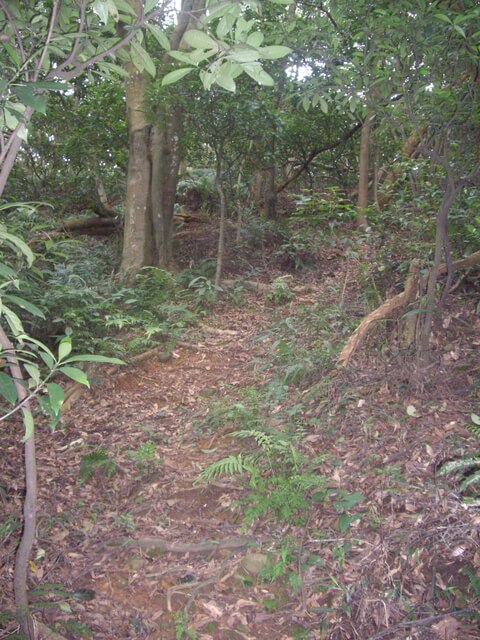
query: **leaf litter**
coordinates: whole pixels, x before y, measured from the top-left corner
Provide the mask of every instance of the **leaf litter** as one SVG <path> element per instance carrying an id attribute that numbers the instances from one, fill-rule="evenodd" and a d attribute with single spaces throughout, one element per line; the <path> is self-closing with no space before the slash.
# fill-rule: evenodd
<path id="1" fill-rule="evenodd" d="M 472 611 L 478 610 L 478 593 L 472 588 L 480 566 L 479 511 L 464 508 L 454 481 L 437 478 L 440 464 L 472 441 L 463 425 L 472 408 L 472 385 L 458 362 L 471 363 L 471 344 L 459 334 L 449 336 L 438 382 L 423 396 L 412 394 L 397 354 L 379 355 L 370 342 L 347 371 L 312 372 L 306 381 L 278 403 L 268 420 L 282 429 L 281 420 L 274 418 L 291 404 L 305 425 L 300 448 L 317 461 L 316 472 L 325 476 L 337 502 L 321 502 L 312 510 L 305 525 L 259 520 L 244 531 L 240 510 L 234 505 L 249 489 L 236 478 L 220 477 L 208 485 L 197 483 L 199 473 L 211 463 L 241 449 L 241 443 L 230 435 L 227 425 L 207 426 L 213 398 L 235 398 L 246 387 L 262 384 L 272 376 L 272 340 L 256 338 L 297 308 L 315 305 L 337 276 L 333 273 L 321 286 L 303 287 L 289 307 L 274 309 L 265 305 L 261 293 L 248 292 L 248 304 L 240 308 L 223 304 L 175 350 L 169 362 L 155 357 L 111 374 L 73 406 L 65 418 L 64 428 L 51 433 L 43 427 L 38 428 L 39 498 L 38 540 L 31 563 L 30 588 L 47 585 L 37 600 L 48 601 L 39 615 L 67 638 L 248 639 L 377 640 L 381 638 L 432 640 L 472 640 L 480 636 Z M 19 523 L 22 504 L 21 451 L 17 429 L 2 431 L 1 497 L 5 522 Z M 12 607 L 11 581 L 18 526 L 2 534 L 1 610 Z M 285 573 L 269 581 L 260 578 L 266 562 L 281 562 L 281 541 L 288 538 L 295 542 Z M 357 516 L 339 531 L 342 497 L 354 494 L 365 498 L 352 508 Z M 82 482 L 78 474 L 86 454 L 103 451 L 96 459 Z M 10 619 L 0 637 L 7 638 L 16 628 Z M 452 308 L 451 318 L 467 312 Z"/>

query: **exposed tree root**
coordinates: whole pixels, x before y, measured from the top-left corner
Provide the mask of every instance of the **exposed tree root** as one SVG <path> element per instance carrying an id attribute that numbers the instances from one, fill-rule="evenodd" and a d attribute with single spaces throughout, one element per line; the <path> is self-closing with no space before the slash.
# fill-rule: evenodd
<path id="1" fill-rule="evenodd" d="M 411 264 L 404 291 L 389 299 L 363 319 L 342 350 L 338 358 L 338 362 L 344 367 L 348 365 L 352 357 L 364 340 L 366 336 L 375 322 L 391 317 L 401 309 L 414 301 L 417 295 L 418 286 L 420 279 L 420 261 L 414 260 Z M 476 265 L 480 264 L 480 250 L 465 258 L 452 263 L 452 271 L 457 271 L 463 269 L 470 268 Z M 447 273 L 448 269 L 447 264 L 441 264 L 438 273 L 443 274 Z M 424 276 L 421 278 L 426 278 L 429 276 Z"/>

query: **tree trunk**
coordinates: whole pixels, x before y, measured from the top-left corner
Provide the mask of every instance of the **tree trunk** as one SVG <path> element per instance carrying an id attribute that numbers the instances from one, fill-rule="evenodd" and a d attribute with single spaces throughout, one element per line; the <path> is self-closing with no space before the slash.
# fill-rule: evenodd
<path id="1" fill-rule="evenodd" d="M 222 274 L 225 245 L 225 233 L 227 209 L 225 192 L 223 186 L 223 160 L 222 151 L 218 150 L 216 153 L 216 175 L 215 182 L 220 202 L 220 214 L 219 235 L 215 278 L 214 285 L 219 288 Z"/>
<path id="2" fill-rule="evenodd" d="M 434 315 L 437 304 L 436 288 L 440 269 L 442 254 L 445 249 L 445 261 L 448 270 L 447 281 L 447 290 L 451 272 L 450 267 L 451 260 L 448 249 L 448 221 L 450 209 L 455 198 L 463 188 L 463 185 L 457 184 L 447 178 L 447 183 L 440 207 L 437 215 L 436 224 L 436 236 L 434 262 L 428 278 L 425 309 L 425 313 L 419 339 L 418 352 L 420 369 L 425 369 L 431 363 L 430 340 Z"/>
<path id="3" fill-rule="evenodd" d="M 153 232 L 155 248 L 154 253 L 155 264 L 160 268 L 169 269 L 174 266 L 173 253 L 174 215 L 179 168 L 181 159 L 181 146 L 180 142 L 183 128 L 182 113 L 178 107 L 171 107 L 167 116 L 167 123 L 163 126 L 157 125 L 153 126 L 152 145 L 152 174 L 153 178 L 151 196 L 153 207 Z"/>
<path id="4" fill-rule="evenodd" d="M 151 127 L 148 123 L 145 116 L 145 94 L 148 83 L 145 73 L 141 73 L 131 64 L 127 65 L 130 75 L 126 82 L 126 91 L 127 113 L 129 132 L 129 157 L 127 173 L 127 185 L 122 260 L 120 269 L 121 273 L 130 277 L 137 273 L 143 267 L 154 263 L 151 189 L 152 177 L 152 166 L 150 150 L 151 134 Z"/>
<path id="5" fill-rule="evenodd" d="M 33 429 L 24 442 L 25 479 L 24 518 L 22 537 L 15 556 L 14 579 L 14 591 L 16 611 L 20 624 L 22 633 L 30 640 L 35 640 L 37 636 L 35 623 L 29 609 L 27 582 L 29 561 L 36 535 L 37 479 L 37 474 L 35 448 L 35 437 Z M 0 344 L 6 358 L 16 389 L 19 403 L 27 398 L 27 390 L 23 384 L 23 377 L 19 362 L 16 356 L 14 346 L 0 326 Z M 28 401 L 24 405 L 24 410 L 30 412 L 30 407 Z"/>
<path id="6" fill-rule="evenodd" d="M 174 213 L 179 166 L 181 159 L 181 143 L 183 120 L 181 109 L 172 104 L 168 109 L 164 121 L 150 126 L 145 115 L 146 92 L 149 82 L 145 75 L 131 67 L 126 85 L 127 105 L 130 135 L 125 224 L 121 273 L 134 274 L 147 264 L 169 269 L 173 266 L 173 247 Z M 181 41 L 186 30 L 195 24 L 204 8 L 205 0 L 183 0 L 177 24 L 170 38 L 170 43 L 173 50 L 181 48 Z M 128 0 L 137 13 L 139 0 Z M 166 55 L 165 62 L 172 62 Z"/>
<path id="7" fill-rule="evenodd" d="M 362 229 L 366 228 L 368 224 L 367 220 L 368 196 L 369 153 L 370 141 L 371 124 L 374 114 L 369 112 L 365 118 L 362 126 L 360 147 L 359 166 L 359 179 L 357 209 L 357 226 Z"/>

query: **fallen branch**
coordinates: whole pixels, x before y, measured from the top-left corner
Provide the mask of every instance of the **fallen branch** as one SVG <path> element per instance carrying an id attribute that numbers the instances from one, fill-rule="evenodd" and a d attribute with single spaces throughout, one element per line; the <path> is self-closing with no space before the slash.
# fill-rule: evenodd
<path id="1" fill-rule="evenodd" d="M 363 319 L 342 350 L 338 358 L 338 362 L 344 367 L 348 365 L 353 355 L 357 350 L 372 326 L 376 322 L 391 317 L 395 312 L 411 303 L 416 298 L 418 285 L 420 278 L 420 264 L 418 260 L 414 260 L 411 264 L 404 291 L 385 302 L 379 307 Z M 480 251 L 474 253 L 466 258 L 458 260 L 452 263 L 452 272 L 472 267 L 476 265 L 480 264 Z M 448 270 L 447 264 L 442 264 L 439 268 L 439 274 L 445 274 Z"/>
<path id="2" fill-rule="evenodd" d="M 112 540 L 104 545 L 108 547 L 115 546 L 113 547 L 121 546 L 124 548 L 133 547 L 145 549 L 155 549 L 165 552 L 185 554 L 186 553 L 210 553 L 222 549 L 237 549 L 256 544 L 256 540 L 249 536 L 240 536 L 219 540 L 207 540 L 197 543 L 172 542 L 161 538 L 153 537 L 135 539 L 127 538 L 121 538 Z"/>
<path id="3" fill-rule="evenodd" d="M 421 626 L 426 626 L 442 620 L 450 616 L 463 615 L 473 611 L 466 609 L 452 611 L 441 614 L 431 616 L 394 625 L 369 637 L 367 640 L 379 640 L 388 636 L 402 629 L 404 629 Z"/>
<path id="4" fill-rule="evenodd" d="M 337 359 L 346 368 L 351 358 L 362 342 L 370 329 L 373 323 L 389 317 L 397 310 L 407 305 L 415 299 L 419 279 L 420 263 L 418 260 L 413 260 L 411 264 L 404 291 L 383 303 L 381 306 L 365 317 L 350 338 Z"/>

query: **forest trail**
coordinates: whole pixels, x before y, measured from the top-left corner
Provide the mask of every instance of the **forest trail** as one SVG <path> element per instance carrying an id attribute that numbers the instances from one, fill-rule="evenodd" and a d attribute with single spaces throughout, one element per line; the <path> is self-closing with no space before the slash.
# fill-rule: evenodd
<path id="1" fill-rule="evenodd" d="M 468 356 L 480 330 L 473 303 L 462 310 L 461 323 L 471 325 L 471 335 L 451 334 L 457 356 L 444 361 L 450 386 L 441 386 L 427 399 L 416 398 L 403 382 L 406 374 L 366 355 L 366 364 L 351 371 L 314 368 L 306 383 L 289 389 L 261 415 L 265 423 L 281 434 L 290 420 L 300 431 L 295 446 L 314 463 L 314 473 L 325 478 L 331 494 L 315 503 L 311 490 L 307 524 L 263 518 L 242 529 L 243 512 L 234 505 L 250 491 L 237 477 L 220 477 L 207 485 L 197 479 L 208 464 L 251 447 L 230 434 L 233 428 L 227 411 L 280 373 L 273 357 L 279 337 L 271 328 L 283 324 L 312 350 L 313 341 L 332 340 L 334 317 L 320 317 L 331 284 L 348 280 L 333 272 L 321 281 L 289 281 L 295 299 L 279 307 L 268 305 L 262 292 L 245 292 L 242 306 L 222 301 L 177 344 L 168 361 L 159 353 L 134 365 L 102 370 L 91 378 L 92 386 L 65 415 L 63 428 L 38 427 L 39 502 L 38 541 L 30 567 L 32 582 L 43 589 L 32 600 L 47 601 L 41 616 L 66 638 L 177 640 L 368 640 L 383 638 L 426 640 L 479 640 L 476 624 L 449 614 L 474 602 L 469 566 L 480 566 L 479 519 L 474 511 L 467 512 L 456 494 L 447 490 L 436 478 L 439 465 L 468 434 L 461 421 L 471 408 L 466 372 L 456 361 Z M 20 513 L 22 489 L 17 482 L 21 451 L 15 429 L 2 435 L 7 469 L 1 470 L 12 499 L 6 504 Z M 8 603 L 15 539 L 11 535 L 3 556 L 7 570 L 0 578 Z M 299 309 L 305 308 L 313 325 L 302 325 Z M 270 581 L 256 576 L 270 562 Z"/>

